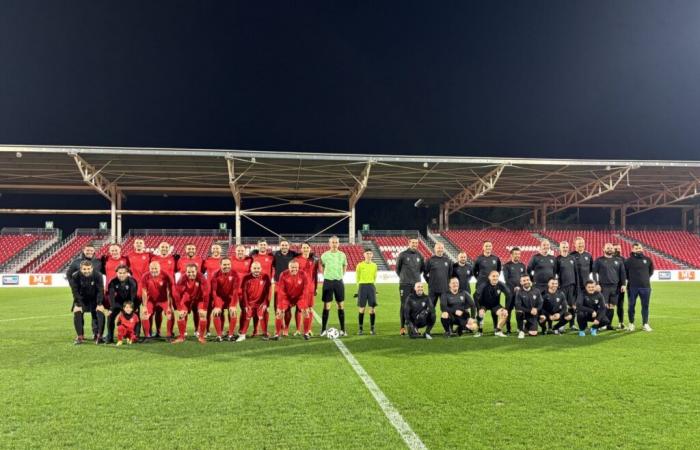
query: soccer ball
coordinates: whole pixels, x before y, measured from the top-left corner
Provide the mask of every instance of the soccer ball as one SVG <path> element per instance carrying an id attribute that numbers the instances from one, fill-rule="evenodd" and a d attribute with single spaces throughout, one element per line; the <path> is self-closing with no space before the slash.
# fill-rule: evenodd
<path id="1" fill-rule="evenodd" d="M 338 329 L 334 328 L 330 328 L 326 330 L 326 334 L 327 338 L 332 339 L 336 339 L 339 337 L 340 333 Z"/>

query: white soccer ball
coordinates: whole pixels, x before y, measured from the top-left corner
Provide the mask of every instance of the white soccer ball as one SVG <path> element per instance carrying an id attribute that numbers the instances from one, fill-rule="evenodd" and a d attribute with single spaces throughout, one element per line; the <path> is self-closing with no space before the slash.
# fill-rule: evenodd
<path id="1" fill-rule="evenodd" d="M 328 339 L 336 339 L 339 337 L 340 333 L 338 329 L 334 328 L 330 328 L 326 330 L 326 335 Z"/>

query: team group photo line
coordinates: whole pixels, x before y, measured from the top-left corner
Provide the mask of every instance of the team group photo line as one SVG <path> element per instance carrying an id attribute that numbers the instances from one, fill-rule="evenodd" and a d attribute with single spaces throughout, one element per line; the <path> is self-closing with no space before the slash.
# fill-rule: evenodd
<path id="1" fill-rule="evenodd" d="M 329 250 L 316 257 L 309 243 L 302 243 L 298 252 L 291 249 L 289 241 L 281 239 L 274 253 L 263 239 L 248 253 L 243 245 L 236 246 L 234 257 L 223 256 L 220 244 L 212 245 L 210 255 L 203 260 L 194 244 L 184 245 L 184 255 L 175 254 L 169 242 L 161 242 L 155 252 L 146 251 L 143 240 L 137 238 L 126 256 L 119 245 L 109 245 L 108 254 L 97 258 L 94 246 L 87 245 L 69 267 L 66 274 L 72 293 L 72 310 L 77 344 L 85 343 L 84 314 L 91 315 L 92 341 L 96 344 L 131 344 L 162 340 L 162 325 L 165 317 L 165 340 L 174 344 L 186 342 L 188 319 L 191 315 L 198 342 L 242 342 L 255 336 L 267 341 L 288 338 L 293 317 L 296 336 L 311 340 L 315 299 L 322 274 L 321 299 L 323 303 L 320 336 L 334 339 L 347 336 L 345 312 L 346 287 L 343 280 L 348 264 L 337 237 L 329 238 Z M 636 242 L 627 258 L 620 254 L 620 245 L 605 243 L 603 256 L 595 259 L 586 251 L 584 238 L 574 238 L 574 252 L 567 241 L 559 243 L 559 254 L 555 256 L 548 240 L 542 240 L 538 251 L 525 265 L 518 247 L 511 248 L 509 261 L 502 264 L 490 241 L 483 241 L 483 252 L 470 262 L 467 253 L 459 252 L 457 262 L 449 259 L 442 243 L 435 243 L 432 256 L 425 258 L 419 251 L 419 239 L 408 239 L 408 246 L 396 259 L 396 273 L 399 279 L 399 335 L 433 340 L 433 329 L 439 315 L 445 337 L 483 336 L 483 322 L 490 313 L 495 337 L 510 337 L 514 311 L 518 339 L 545 334 L 561 335 L 569 331 L 582 336 L 595 336 L 603 330 L 635 331 L 636 302 L 640 298 L 643 330 L 650 333 L 649 310 L 653 262 Z M 356 269 L 357 335 L 365 335 L 365 313 L 369 315 L 369 335 L 375 335 L 377 266 L 368 247 Z M 331 305 L 335 301 L 339 328 L 328 328 Z M 274 335 L 268 334 L 269 315 L 274 315 Z M 627 294 L 627 326 L 623 301 Z M 473 296 L 470 282 L 476 280 Z M 618 325 L 612 325 L 617 313 Z"/>

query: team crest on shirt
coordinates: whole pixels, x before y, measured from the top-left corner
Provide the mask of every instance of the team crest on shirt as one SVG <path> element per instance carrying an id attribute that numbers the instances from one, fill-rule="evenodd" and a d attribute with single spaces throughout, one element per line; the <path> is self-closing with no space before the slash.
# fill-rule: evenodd
<path id="1" fill-rule="evenodd" d="M 300 280 L 299 279 L 297 283 L 300 284 L 303 282 Z"/>
<path id="2" fill-rule="evenodd" d="M 520 268 L 520 272 L 522 273 L 524 269 L 521 267 Z"/>
<path id="3" fill-rule="evenodd" d="M 461 298 L 459 299 L 463 301 L 464 299 L 464 297 L 463 296 L 458 297 Z"/>
<path id="4" fill-rule="evenodd" d="M 501 291 L 497 289 L 496 292 L 497 295 L 500 295 Z"/>
<path id="5" fill-rule="evenodd" d="M 496 264 L 496 260 L 494 260 L 496 259 L 492 260 L 492 264 L 496 265 L 494 264 Z"/>
<path id="6" fill-rule="evenodd" d="M 588 258 L 588 257 L 584 257 L 584 258 L 587 262 Z"/>
<path id="7" fill-rule="evenodd" d="M 647 260 L 643 260 L 643 263 L 646 264 L 647 264 Z"/>
<path id="8" fill-rule="evenodd" d="M 618 261 L 614 261 L 614 264 L 617 265 L 620 263 Z"/>
<path id="9" fill-rule="evenodd" d="M 569 260 L 570 264 L 572 264 L 573 266 L 574 262 L 573 260 Z"/>
<path id="10" fill-rule="evenodd" d="M 259 282 L 260 285 L 263 285 L 263 281 L 261 279 Z"/>
<path id="11" fill-rule="evenodd" d="M 229 281 L 232 281 L 232 278 L 234 277 L 230 276 L 228 278 Z"/>
<path id="12" fill-rule="evenodd" d="M 444 265 L 447 266 L 448 266 L 448 262 L 444 262 Z"/>
<path id="13" fill-rule="evenodd" d="M 144 260 L 146 259 L 146 258 L 145 254 L 144 256 L 141 257 L 143 261 Z"/>
<path id="14" fill-rule="evenodd" d="M 161 281 L 158 282 L 159 286 L 163 287 L 161 286 L 163 286 L 163 282 Z"/>
<path id="15" fill-rule="evenodd" d="M 552 264 L 555 262 L 551 259 L 549 260 L 551 264 Z"/>
<path id="16" fill-rule="evenodd" d="M 534 298 L 532 299 L 536 299 L 536 295 L 534 293 L 532 297 Z"/>
<path id="17" fill-rule="evenodd" d="M 427 304 L 424 302 L 422 302 L 421 305 L 424 306 Z"/>

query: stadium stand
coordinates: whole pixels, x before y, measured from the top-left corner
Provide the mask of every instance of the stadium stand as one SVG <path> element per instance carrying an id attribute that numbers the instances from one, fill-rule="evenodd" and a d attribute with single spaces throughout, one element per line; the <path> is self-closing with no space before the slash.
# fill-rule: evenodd
<path id="1" fill-rule="evenodd" d="M 36 241 L 47 238 L 43 235 L 33 234 L 11 234 L 0 234 L 0 265 L 3 265 L 23 250 Z"/>
<path id="2" fill-rule="evenodd" d="M 621 245 L 623 256 L 627 257 L 631 251 L 631 243 L 623 237 L 620 237 L 620 232 L 603 230 L 548 230 L 542 233 L 544 236 L 557 243 L 565 240 L 569 242 L 573 251 L 574 240 L 578 236 L 584 237 L 586 244 L 586 250 L 592 254 L 594 258 L 602 256 L 604 244 L 608 242 Z M 683 269 L 683 267 L 660 254 L 652 255 L 656 269 L 669 270 Z"/>
<path id="3" fill-rule="evenodd" d="M 408 236 L 364 236 L 363 238 L 372 240 L 380 250 L 383 257 L 386 262 L 387 266 L 390 270 L 395 270 L 396 266 L 396 259 L 400 253 L 407 248 Z M 419 252 L 426 258 L 430 258 L 431 252 L 425 244 L 422 238 L 419 242 Z"/>
<path id="4" fill-rule="evenodd" d="M 694 268 L 700 268 L 700 255 L 697 250 L 700 249 L 700 236 L 684 231 L 626 231 L 621 234 L 627 237 L 634 241 L 638 241 L 649 248 L 654 249 L 671 257 L 681 261 Z"/>
<path id="5" fill-rule="evenodd" d="M 493 244 L 493 252 L 505 263 L 510 257 L 510 249 L 515 246 L 519 247 L 522 251 L 522 260 L 527 262 L 533 254 L 537 252 L 540 240 L 534 236 L 530 231 L 516 230 L 497 230 L 490 229 L 486 230 L 457 230 L 443 231 L 441 235 L 452 242 L 454 246 L 466 252 L 470 259 L 474 259 L 482 253 L 483 243 L 486 240 L 490 240 Z"/>
<path id="6" fill-rule="evenodd" d="M 85 245 L 104 239 L 104 235 L 94 234 L 84 234 L 74 233 L 64 240 L 55 250 L 38 261 L 29 271 L 33 273 L 51 273 L 60 272 L 75 258 L 79 255 Z"/>

